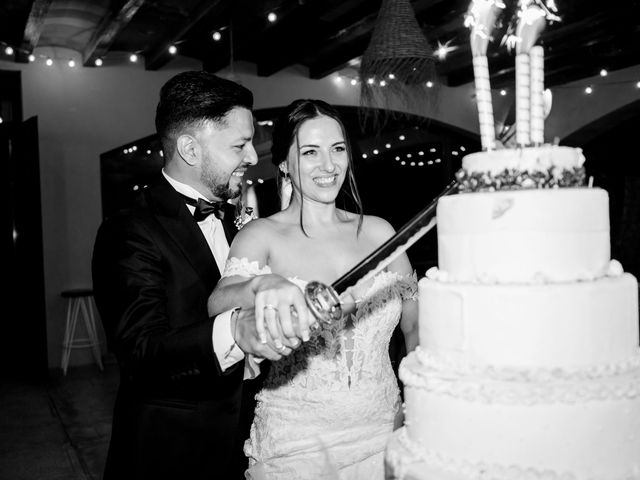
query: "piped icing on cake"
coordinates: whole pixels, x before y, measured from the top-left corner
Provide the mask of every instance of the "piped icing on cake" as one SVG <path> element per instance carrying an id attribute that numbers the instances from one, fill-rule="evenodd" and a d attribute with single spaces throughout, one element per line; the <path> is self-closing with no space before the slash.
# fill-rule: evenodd
<path id="1" fill-rule="evenodd" d="M 462 167 L 456 174 L 460 192 L 470 192 L 543 188 L 574 187 L 584 186 L 586 177 L 584 166 L 585 159 L 581 149 L 554 145 L 545 145 L 538 147 L 498 150 L 487 152 L 479 152 L 470 154 L 464 157 Z"/>

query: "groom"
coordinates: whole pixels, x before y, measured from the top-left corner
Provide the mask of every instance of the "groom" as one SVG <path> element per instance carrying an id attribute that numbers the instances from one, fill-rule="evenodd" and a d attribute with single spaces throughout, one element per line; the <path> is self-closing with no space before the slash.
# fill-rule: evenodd
<path id="1" fill-rule="evenodd" d="M 146 479 L 243 479 L 242 442 L 247 436 L 252 403 L 243 388 L 247 386 L 244 364 L 254 357 L 276 361 L 300 345 L 312 319 L 300 316 L 294 332 L 297 338 L 280 337 L 263 343 L 258 339 L 253 308 L 232 310 L 210 319 L 206 302 L 221 275 L 235 231 L 233 206 L 225 201 L 239 196 L 245 170 L 258 162 L 252 139 L 254 132 L 252 112 L 253 96 L 247 88 L 204 71 L 177 74 L 162 87 L 156 113 L 156 128 L 163 145 L 165 162 L 156 184 L 144 189 L 131 209 L 105 220 L 99 229 L 94 248 L 92 266 L 95 298 L 111 348 L 120 365 L 120 384 L 114 409 L 112 435 L 103 480 Z M 284 301 L 300 301 L 301 291 L 294 285 L 278 276 L 258 280 L 251 294 L 268 291 Z"/>

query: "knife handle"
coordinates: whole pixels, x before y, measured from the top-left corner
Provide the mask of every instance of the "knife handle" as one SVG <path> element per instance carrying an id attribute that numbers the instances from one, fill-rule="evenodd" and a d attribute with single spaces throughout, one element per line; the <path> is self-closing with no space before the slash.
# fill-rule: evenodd
<path id="1" fill-rule="evenodd" d="M 335 289 L 329 285 L 316 281 L 312 281 L 307 284 L 304 292 L 307 305 L 317 319 L 323 326 L 332 324 L 340 319 L 343 313 L 339 296 Z"/>

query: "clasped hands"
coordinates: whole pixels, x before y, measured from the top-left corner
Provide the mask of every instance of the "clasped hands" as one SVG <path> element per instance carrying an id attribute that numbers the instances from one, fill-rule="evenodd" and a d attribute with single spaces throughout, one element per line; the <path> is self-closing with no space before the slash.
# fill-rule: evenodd
<path id="1" fill-rule="evenodd" d="M 271 360 L 278 360 L 290 354 L 311 338 L 311 333 L 319 327 L 317 320 L 312 312 L 308 309 L 304 294 L 298 285 L 277 274 L 268 274 L 253 277 L 254 308 L 244 308 L 240 310 L 232 323 L 232 329 L 236 343 L 245 353 L 249 353 L 259 358 L 265 358 Z M 351 296 L 347 293 L 340 298 L 345 300 L 345 304 L 352 304 Z"/>

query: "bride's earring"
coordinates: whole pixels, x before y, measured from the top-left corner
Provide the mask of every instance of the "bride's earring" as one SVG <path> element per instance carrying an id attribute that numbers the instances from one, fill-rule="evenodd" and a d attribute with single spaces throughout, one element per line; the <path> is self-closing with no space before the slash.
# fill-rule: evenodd
<path id="1" fill-rule="evenodd" d="M 281 210 L 285 209 L 289 204 L 291 199 L 292 193 L 292 186 L 287 166 L 285 162 L 282 162 L 278 167 L 283 176 L 281 184 L 281 189 L 280 193 L 281 201 Z"/>

